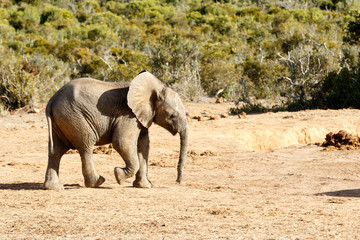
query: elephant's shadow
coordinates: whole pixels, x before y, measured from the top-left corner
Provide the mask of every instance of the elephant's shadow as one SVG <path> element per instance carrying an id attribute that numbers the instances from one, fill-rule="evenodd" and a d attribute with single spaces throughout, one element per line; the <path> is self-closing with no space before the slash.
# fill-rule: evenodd
<path id="1" fill-rule="evenodd" d="M 4 184 L 0 183 L 0 190 L 41 190 L 43 189 L 43 185 L 42 183 L 28 182 L 25 182 L 21 183 L 10 183 Z M 64 184 L 64 188 L 67 189 L 72 189 L 83 188 L 78 184 Z"/>
<path id="2" fill-rule="evenodd" d="M 335 197 L 347 197 L 360 198 L 360 189 L 346 189 L 348 190 L 343 190 L 328 192 L 318 193 L 314 195 L 320 196 L 323 195 Z"/>
<path id="3" fill-rule="evenodd" d="M 7 184 L 0 183 L 0 189 L 5 190 L 41 190 L 42 188 L 42 183 L 26 182 L 22 182 L 24 183 L 5 183 Z"/>

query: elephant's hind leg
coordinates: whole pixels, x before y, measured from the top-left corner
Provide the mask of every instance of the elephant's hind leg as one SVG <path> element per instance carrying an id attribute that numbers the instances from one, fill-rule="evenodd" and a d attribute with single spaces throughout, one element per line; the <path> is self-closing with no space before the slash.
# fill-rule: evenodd
<path id="1" fill-rule="evenodd" d="M 105 180 L 105 178 L 101 176 L 96 172 L 93 160 L 93 157 L 92 148 L 86 148 L 88 149 L 83 149 L 79 150 L 80 156 L 81 156 L 82 166 L 82 171 L 84 178 L 86 188 L 87 187 L 93 187 L 91 188 L 99 187 Z"/>
<path id="2" fill-rule="evenodd" d="M 49 143 L 48 164 L 45 176 L 45 181 L 43 185 L 43 189 L 48 190 L 61 190 L 63 189 L 63 185 L 59 182 L 59 169 L 61 157 L 64 155 L 69 148 L 60 140 L 56 134 L 53 134 L 53 142 L 54 148 L 52 153 L 50 150 L 50 143 Z"/>

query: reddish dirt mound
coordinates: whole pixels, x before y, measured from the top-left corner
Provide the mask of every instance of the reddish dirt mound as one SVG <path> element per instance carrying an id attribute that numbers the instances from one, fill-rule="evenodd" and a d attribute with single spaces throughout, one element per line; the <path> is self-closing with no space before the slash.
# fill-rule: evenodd
<path id="1" fill-rule="evenodd" d="M 108 144 L 110 145 L 106 145 L 98 146 L 93 149 L 93 153 L 96 154 L 106 154 L 111 155 L 114 149 L 113 150 L 112 144 Z M 74 149 L 70 149 L 72 150 L 68 150 L 66 154 L 74 154 L 78 153 L 78 150 Z"/>
<path id="2" fill-rule="evenodd" d="M 344 130 L 341 130 L 337 133 L 335 133 L 331 132 L 327 134 L 325 140 L 322 144 L 322 147 L 338 149 L 339 150 L 349 150 L 358 149 L 360 145 L 359 141 L 359 137 L 358 135 L 354 135 L 349 133 Z"/>

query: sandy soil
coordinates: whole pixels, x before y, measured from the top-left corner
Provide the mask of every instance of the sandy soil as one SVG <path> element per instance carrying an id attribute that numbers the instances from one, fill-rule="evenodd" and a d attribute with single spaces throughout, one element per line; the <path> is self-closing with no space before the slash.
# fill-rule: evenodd
<path id="1" fill-rule="evenodd" d="M 96 170 L 105 177 L 106 181 L 101 188 L 89 189 L 84 187 L 79 156 L 75 154 L 68 154 L 63 157 L 60 170 L 60 178 L 66 189 L 62 191 L 45 191 L 41 189 L 47 162 L 47 125 L 43 112 L 36 114 L 18 114 L 0 118 L 0 239 L 360 239 L 360 179 L 359 150 L 345 151 L 325 151 L 314 143 L 324 141 L 327 132 L 343 130 L 356 134 L 360 132 L 360 110 L 321 110 L 248 115 L 246 119 L 239 119 L 236 115 L 216 120 L 190 121 L 191 130 L 188 162 L 184 174 L 184 182 L 180 185 L 175 183 L 177 161 L 179 149 L 179 139 L 157 126 L 150 127 L 151 143 L 149 178 L 156 187 L 149 189 L 137 189 L 131 187 L 132 178 L 124 187 L 117 184 L 113 172 L 114 166 L 124 166 L 118 154 L 95 154 Z M 186 103 L 187 110 L 193 114 L 217 114 L 226 113 L 232 103 L 215 104 L 203 103 Z"/>

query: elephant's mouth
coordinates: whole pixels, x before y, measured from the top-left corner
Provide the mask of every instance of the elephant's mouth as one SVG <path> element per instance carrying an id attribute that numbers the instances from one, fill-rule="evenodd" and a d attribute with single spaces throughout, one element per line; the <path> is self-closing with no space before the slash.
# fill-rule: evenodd
<path id="1" fill-rule="evenodd" d="M 170 131 L 173 136 L 174 136 L 179 132 L 175 129 L 171 131 Z"/>

